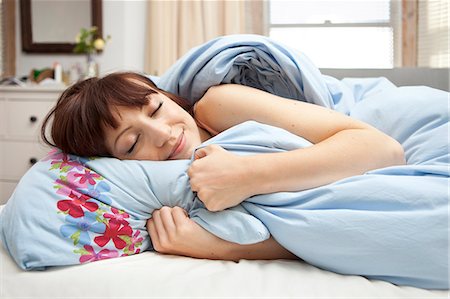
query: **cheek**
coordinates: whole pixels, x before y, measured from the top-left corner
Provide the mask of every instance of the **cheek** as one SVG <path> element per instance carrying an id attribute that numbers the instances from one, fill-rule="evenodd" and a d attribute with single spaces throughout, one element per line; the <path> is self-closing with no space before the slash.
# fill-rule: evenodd
<path id="1" fill-rule="evenodd" d="M 181 110 L 179 114 L 180 114 L 180 118 L 183 118 L 184 122 L 190 126 L 188 127 L 192 127 L 196 128 L 197 126 L 195 121 L 193 117 L 186 111 L 180 107 Z"/>
<path id="2" fill-rule="evenodd" d="M 125 152 L 129 150 L 135 141 L 136 137 L 135 137 L 131 135 L 126 135 L 128 136 L 121 137 L 121 139 L 117 144 L 117 149 L 121 152 Z"/>
<path id="3" fill-rule="evenodd" d="M 147 148 L 142 149 L 136 156 L 131 159 L 134 159 L 139 160 L 154 161 L 158 161 L 162 160 L 160 158 L 155 151 L 147 147 Z M 145 145 L 143 146 L 145 147 Z"/>
<path id="4" fill-rule="evenodd" d="M 160 149 L 155 147 L 151 140 L 150 141 L 150 136 L 141 136 L 140 144 L 139 145 L 135 154 L 131 159 L 142 160 L 159 161 L 161 156 L 163 155 L 163 151 Z"/>
<path id="5" fill-rule="evenodd" d="M 106 143 L 109 151 L 112 154 L 116 157 L 117 157 L 121 159 L 125 158 L 123 157 L 133 144 L 136 138 L 132 135 L 125 135 L 127 136 L 122 136 L 118 142 L 117 143 L 115 147 L 114 146 L 114 138 L 107 139 Z M 118 135 L 114 135 L 113 137 L 117 136 Z"/>
<path id="6" fill-rule="evenodd" d="M 113 132 L 110 131 L 112 130 L 104 130 L 103 139 L 104 145 L 105 143 L 105 147 L 111 155 L 112 154 L 113 154 L 114 136 L 115 136 Z"/>

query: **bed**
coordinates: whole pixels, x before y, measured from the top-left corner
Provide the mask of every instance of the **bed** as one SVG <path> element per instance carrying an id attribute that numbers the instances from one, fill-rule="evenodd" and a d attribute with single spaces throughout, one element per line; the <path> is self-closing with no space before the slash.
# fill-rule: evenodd
<path id="1" fill-rule="evenodd" d="M 1 237 L 9 243 L 1 248 L 0 298 L 17 298 L 21 297 L 50 298 L 70 297 L 75 298 L 130 298 L 134 297 L 153 298 L 169 297 L 246 298 L 331 298 L 335 297 L 356 298 L 370 297 L 389 298 L 447 298 L 449 293 L 441 279 L 448 280 L 448 272 L 435 279 L 440 281 L 439 287 L 416 287 L 403 283 L 397 285 L 384 276 L 382 280 L 359 275 L 341 274 L 346 271 L 326 271 L 328 265 L 315 265 L 300 261 L 245 261 L 233 262 L 201 260 L 183 257 L 162 255 L 151 251 L 77 265 L 78 257 L 71 259 L 66 258 L 65 250 L 74 251 L 53 243 L 46 243 L 47 238 L 55 237 L 48 234 L 49 228 L 39 231 L 24 222 L 5 214 L 0 218 L 5 226 L 6 218 L 11 227 L 23 226 L 35 235 L 21 239 L 9 236 L 4 229 Z M 399 90 L 385 78 L 355 79 L 345 79 L 341 81 L 329 76 L 322 76 L 307 59 L 294 57 L 291 51 L 273 41 L 257 36 L 232 36 L 217 39 L 192 50 L 161 78 L 153 78 L 162 88 L 193 100 L 198 99 L 209 86 L 222 83 L 236 83 L 254 86 L 262 82 L 263 89 L 288 97 L 300 99 L 329 107 L 371 122 L 370 115 L 380 113 L 379 109 L 367 116 L 360 103 L 366 94 L 378 95 L 387 89 L 395 93 Z M 440 200 L 440 212 L 436 214 L 441 230 L 434 236 L 432 231 L 423 233 L 431 236 L 429 247 L 439 247 L 437 253 L 440 259 L 431 257 L 431 262 L 438 262 L 440 269 L 448 269 L 448 215 L 443 215 L 442 211 L 448 208 L 448 197 L 442 202 L 442 193 L 436 193 Z M 442 187 L 442 182 L 448 182 L 449 173 L 442 166 L 443 161 L 448 164 L 448 157 L 427 157 L 428 161 L 434 161 L 435 165 L 425 165 L 412 169 L 389 169 L 366 176 L 394 175 L 391 179 L 409 172 L 426 176 L 430 168 L 435 170 L 433 186 Z M 264 67 L 258 71 L 239 68 L 235 71 L 233 67 L 249 63 L 258 66 L 251 53 L 254 49 L 257 57 L 266 59 Z M 23 253 L 37 240 L 42 243 L 42 256 L 30 257 Z M 44 227 L 56 219 L 56 213 L 47 214 L 41 210 L 41 214 L 33 216 Z M 419 165 L 425 153 L 417 152 L 416 146 L 410 146 L 409 160 Z M 352 264 L 352 257 L 342 255 L 342 260 L 329 266 L 345 267 Z M 408 144 L 411 136 L 393 132 L 395 136 Z M 137 227 L 146 221 L 137 212 L 134 220 Z M 43 271 L 25 271 L 20 268 L 37 269 L 46 264 L 52 266 Z M 268 70 L 276 75 L 262 78 L 258 74 Z M 382 121 L 378 129 L 384 130 L 393 125 Z M 400 271 L 399 275 L 412 271 L 407 264 Z M 14 201 L 10 202 L 4 211 L 14 211 Z M 411 248 L 411 253 L 423 253 L 424 248 Z M 84 162 L 99 167 L 102 161 Z M 36 172 L 39 166 L 48 167 L 42 162 L 31 170 Z M 391 121 L 398 121 L 393 108 Z M 442 97 L 443 92 L 429 90 L 431 96 L 436 92 Z M 409 95 L 417 93 L 418 89 L 409 89 Z M 15 202 L 22 191 L 16 189 Z M 246 209 L 251 211 L 253 202 L 249 202 Z M 448 126 L 448 116 L 444 119 L 442 124 Z M 15 261 L 10 257 L 5 247 L 13 254 Z M 352 240 L 353 247 L 363 246 Z M 244 74 L 239 81 L 235 73 Z M 55 259 L 50 264 L 46 255 Z M 434 286 L 423 281 L 419 285 Z M 268 63 L 275 59 L 280 65 Z M 197 214 L 203 221 L 210 219 Z M 25 175 L 21 185 L 27 184 Z M 45 236 L 36 238 L 40 231 Z M 408 192 L 408 186 L 399 193 Z M 130 216 L 135 211 L 129 207 Z M 399 98 L 406 90 L 400 90 Z M 19 200 L 28 200 L 25 195 Z M 435 142 L 442 144 L 442 138 Z M 355 181 L 349 180 L 350 187 Z M 233 63 L 223 64 L 230 61 L 231 56 Z M 28 213 L 23 219 L 32 216 Z M 32 194 L 39 198 L 38 192 Z M 437 239 L 440 243 L 434 244 Z"/>
<path id="2" fill-rule="evenodd" d="M 349 298 L 448 298 L 448 291 L 427 290 L 412 287 L 398 286 L 383 281 L 369 280 L 360 276 L 346 276 L 323 270 L 301 262 L 279 260 L 275 261 L 247 261 L 243 260 L 238 263 L 232 262 L 203 260 L 174 256 L 167 256 L 152 252 L 145 252 L 137 255 L 116 259 L 105 260 L 79 266 L 57 267 L 42 271 L 25 272 L 16 265 L 2 247 L 1 250 L 0 298 L 194 298 Z"/>
<path id="3" fill-rule="evenodd" d="M 165 255 L 148 251 L 137 255 L 116 259 L 105 260 L 78 266 L 53 267 L 44 271 L 25 271 L 19 268 L 2 246 L 0 250 L 0 298 L 136 298 L 187 298 L 191 297 L 216 298 L 362 298 L 370 297 L 385 298 L 448 298 L 448 291 L 430 290 L 394 285 L 385 281 L 369 280 L 360 276 L 342 275 L 320 269 L 303 262 L 282 260 L 268 261 L 243 261 L 237 262 L 202 260 L 193 258 Z"/>

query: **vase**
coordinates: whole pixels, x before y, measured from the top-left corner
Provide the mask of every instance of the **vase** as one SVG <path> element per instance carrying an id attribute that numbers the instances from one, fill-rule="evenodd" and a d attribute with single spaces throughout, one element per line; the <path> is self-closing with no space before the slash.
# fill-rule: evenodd
<path id="1" fill-rule="evenodd" d="M 98 77 L 99 73 L 99 68 L 98 64 L 95 60 L 92 54 L 88 54 L 87 57 L 86 69 L 85 74 L 85 78 Z"/>

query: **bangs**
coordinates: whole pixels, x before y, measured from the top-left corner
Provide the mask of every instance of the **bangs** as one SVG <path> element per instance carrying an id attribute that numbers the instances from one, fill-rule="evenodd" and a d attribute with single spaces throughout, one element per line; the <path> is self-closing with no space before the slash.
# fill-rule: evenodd
<path id="1" fill-rule="evenodd" d="M 117 112 L 117 107 L 121 106 L 141 108 L 143 106 L 149 104 L 149 95 L 158 93 L 152 85 L 151 81 L 144 77 L 133 73 L 126 73 L 122 76 L 118 76 L 115 80 L 110 80 L 109 75 L 99 81 L 93 93 L 94 98 L 98 99 L 97 106 L 98 113 L 97 118 L 100 122 L 102 124 L 116 129 L 119 124 L 113 112 Z"/>

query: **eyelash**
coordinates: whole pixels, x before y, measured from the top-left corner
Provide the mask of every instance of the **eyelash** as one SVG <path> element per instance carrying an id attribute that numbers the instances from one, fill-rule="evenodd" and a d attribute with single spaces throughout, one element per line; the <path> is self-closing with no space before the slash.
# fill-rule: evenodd
<path id="1" fill-rule="evenodd" d="M 139 134 L 136 139 L 136 140 L 129 150 L 128 149 L 127 154 L 131 154 L 136 146 L 139 140 L 140 136 L 140 134 Z M 158 106 L 155 110 L 150 116 L 152 117 L 153 116 L 159 111 L 163 104 L 163 102 L 161 101 Z"/>
<path id="2" fill-rule="evenodd" d="M 134 149 L 137 144 L 140 137 L 140 134 L 139 134 L 136 139 L 136 140 L 129 150 L 128 149 L 127 154 L 131 154 L 132 153 Z"/>
<path id="3" fill-rule="evenodd" d="M 153 116 L 159 111 L 163 104 L 163 102 L 161 101 L 156 109 L 150 116 L 152 117 Z"/>

